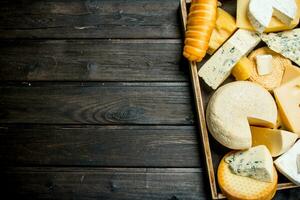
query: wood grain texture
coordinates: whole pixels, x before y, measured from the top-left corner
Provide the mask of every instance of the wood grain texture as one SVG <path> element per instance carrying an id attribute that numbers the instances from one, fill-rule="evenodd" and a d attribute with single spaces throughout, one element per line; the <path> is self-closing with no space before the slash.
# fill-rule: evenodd
<path id="1" fill-rule="evenodd" d="M 17 126 L 11 125 L 0 125 L 0 154 L 1 166 L 11 166 L 15 165 L 20 166 L 37 165 L 46 166 L 109 166 L 162 167 L 201 167 L 197 134 L 194 126 L 92 126 L 59 126 L 21 125 Z"/>
<path id="2" fill-rule="evenodd" d="M 180 26 L 178 19 L 178 9 L 179 1 L 175 0 L 153 0 L 149 1 L 145 0 L 86 0 L 82 1 L 78 0 L 71 1 L 63 0 L 59 0 L 33 1 L 35 0 L 11 1 L 5 0 L 0 2 L 0 37 L 3 38 L 180 38 Z"/>
<path id="3" fill-rule="evenodd" d="M 182 40 L 174 39 L 176 40 L 4 40 L 0 41 L 0 66 L 0 80 L 23 81 L 187 81 L 188 67 L 181 60 Z"/>
<path id="4" fill-rule="evenodd" d="M 144 168 L 135 168 L 131 169 L 125 168 L 87 168 L 83 169 L 73 168 L 16 168 L 2 171 L 1 176 L 7 183 L 1 187 L 1 191 L 2 195 L 8 193 L 12 196 L 22 197 L 22 199 L 104 199 L 124 199 L 129 200 L 142 199 L 146 200 L 159 199 L 165 200 L 166 199 L 172 200 L 181 199 L 205 199 L 209 196 L 206 196 L 204 186 L 203 172 L 199 169 L 172 169 L 166 168 L 162 169 Z"/>
<path id="5" fill-rule="evenodd" d="M 2 195 L 8 194 L 12 197 L 16 197 L 24 199 L 104 199 L 115 199 L 132 200 L 139 199 L 152 200 L 157 199 L 166 200 L 174 200 L 189 199 L 193 200 L 210 199 L 206 191 L 207 187 L 205 176 L 205 172 L 198 168 L 166 168 L 162 169 L 158 168 L 69 168 L 32 168 L 21 168 L 1 169 L 0 177 L 5 180 L 5 184 L 0 189 Z M 276 193 L 275 200 L 299 200 L 298 191 L 297 189 L 282 191 Z"/>
<path id="6" fill-rule="evenodd" d="M 160 124 L 189 125 L 194 124 L 194 116 L 192 110 L 192 102 L 189 85 L 188 83 L 128 83 L 112 82 L 106 83 L 102 82 L 94 83 L 57 83 L 34 82 L 30 83 L 0 83 L 0 123 L 29 123 L 52 124 Z"/>

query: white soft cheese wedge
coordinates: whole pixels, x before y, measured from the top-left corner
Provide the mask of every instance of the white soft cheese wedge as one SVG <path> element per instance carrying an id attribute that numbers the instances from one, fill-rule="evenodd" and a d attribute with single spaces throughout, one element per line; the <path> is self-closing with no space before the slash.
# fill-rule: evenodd
<path id="1" fill-rule="evenodd" d="M 271 73 L 273 69 L 273 63 L 272 65 L 273 60 L 272 55 L 257 55 L 256 57 L 257 71 L 260 76 L 267 75 Z"/>
<path id="2" fill-rule="evenodd" d="M 264 31 L 269 24 L 272 18 L 273 8 L 272 4 L 272 0 L 250 0 L 248 7 L 248 13 L 247 11 L 249 21 L 255 29 L 257 31 L 261 33 Z"/>
<path id="3" fill-rule="evenodd" d="M 287 58 L 291 59 L 293 61 L 300 66 L 300 28 L 299 28 L 288 31 L 280 32 L 278 33 L 262 34 L 262 40 L 267 44 L 269 48 L 276 52 L 281 54 Z"/>
<path id="4" fill-rule="evenodd" d="M 297 162 L 296 160 L 297 156 L 300 152 L 300 140 L 298 140 L 293 146 L 292 148 L 278 158 L 274 161 L 276 168 L 285 176 L 291 181 L 297 185 L 300 185 L 300 174 L 298 173 L 297 166 Z"/>
<path id="5" fill-rule="evenodd" d="M 246 149 L 252 146 L 251 132 L 249 124 L 268 127 L 272 128 L 275 127 L 277 118 L 277 110 L 275 102 L 273 98 L 269 92 L 261 86 L 255 83 L 248 81 L 236 81 L 227 84 L 219 88 L 212 96 L 208 104 L 206 114 L 208 129 L 215 139 L 223 145 L 232 149 Z"/>
<path id="6" fill-rule="evenodd" d="M 254 147 L 244 151 L 239 151 L 225 158 L 225 162 L 229 163 L 229 167 L 232 172 L 233 173 L 237 175 L 249 177 L 258 180 L 266 182 L 273 182 L 273 162 L 272 157 L 266 146 L 262 145 Z"/>
<path id="7" fill-rule="evenodd" d="M 241 58 L 249 53 L 261 40 L 259 36 L 255 32 L 239 29 L 228 39 L 228 41 L 223 44 L 203 66 L 199 70 L 198 74 L 211 88 L 216 89 L 231 73 L 232 69 L 235 65 Z"/>
<path id="8" fill-rule="evenodd" d="M 265 145 L 269 150 L 272 156 L 272 157 L 276 157 L 284 153 L 291 148 L 297 139 L 298 135 L 294 133 L 288 131 L 282 130 L 265 128 L 261 127 L 257 127 L 251 126 L 252 140 L 252 146 Z"/>
<path id="9" fill-rule="evenodd" d="M 296 0 L 272 0 L 273 6 L 273 15 L 279 19 L 282 22 L 287 25 L 291 24 L 291 23 L 294 19 L 296 17 L 297 11 L 297 5 L 295 1 Z M 259 0 L 261 1 L 263 0 Z"/>

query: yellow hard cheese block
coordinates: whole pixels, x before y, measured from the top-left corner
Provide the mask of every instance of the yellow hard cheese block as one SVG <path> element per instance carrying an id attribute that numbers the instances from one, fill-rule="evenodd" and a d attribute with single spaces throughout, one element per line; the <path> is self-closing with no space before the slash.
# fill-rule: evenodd
<path id="1" fill-rule="evenodd" d="M 278 106 L 279 112 L 280 113 L 283 125 L 290 131 L 296 133 L 300 136 L 300 77 L 297 78 L 292 80 L 275 89 L 274 91 L 274 95 Z"/>
<path id="2" fill-rule="evenodd" d="M 217 174 L 218 180 L 219 185 L 221 190 L 229 200 L 271 200 L 276 192 L 278 175 L 277 174 L 275 167 L 273 167 L 273 182 L 265 182 L 246 177 L 233 174 L 229 168 L 229 165 L 225 162 L 225 158 L 231 154 L 230 152 L 222 159 L 219 165 Z"/>
<path id="3" fill-rule="evenodd" d="M 249 30 L 254 30 L 254 29 L 249 20 L 247 15 L 248 5 L 250 0 L 237 0 L 237 19 L 236 24 L 237 22 L 237 27 Z M 271 21 L 269 25 L 265 30 L 264 32 L 274 32 L 292 29 L 297 26 L 297 25 L 299 22 L 300 14 L 299 10 L 300 6 L 300 0 L 295 0 L 298 7 L 298 10 L 296 18 L 292 21 L 290 25 L 286 25 L 273 16 Z"/>
<path id="4" fill-rule="evenodd" d="M 235 78 L 237 80 L 246 80 L 250 78 L 251 72 L 252 67 L 250 67 L 254 64 L 246 57 L 243 57 L 234 67 L 231 73 Z"/>
<path id="5" fill-rule="evenodd" d="M 224 10 L 220 8 L 218 8 L 217 11 L 217 16 L 216 25 L 214 29 L 213 30 L 211 37 L 210 36 L 209 47 L 207 53 L 211 55 L 230 37 L 237 28 L 236 25 L 235 18 L 233 17 L 228 13 Z"/>
<path id="6" fill-rule="evenodd" d="M 287 65 L 285 68 L 284 74 L 282 79 L 281 84 L 284 84 L 296 78 L 300 77 L 300 68 L 296 66 L 292 65 Z"/>
<path id="7" fill-rule="evenodd" d="M 269 150 L 272 156 L 272 157 L 276 157 L 284 153 L 289 149 L 290 149 L 295 142 L 298 137 L 298 135 L 288 131 L 282 130 L 272 129 L 260 127 L 257 127 L 251 126 L 252 142 L 252 146 L 265 145 Z"/>

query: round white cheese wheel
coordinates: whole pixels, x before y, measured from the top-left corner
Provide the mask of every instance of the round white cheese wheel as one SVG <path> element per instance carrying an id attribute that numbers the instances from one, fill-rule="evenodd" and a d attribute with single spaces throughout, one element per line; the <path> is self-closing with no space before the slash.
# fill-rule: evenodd
<path id="1" fill-rule="evenodd" d="M 210 99 L 207 109 L 206 114 L 208 129 L 215 139 L 223 145 L 232 149 L 246 149 L 251 147 L 252 143 L 251 132 L 249 124 L 254 125 L 272 128 L 276 126 L 277 113 L 277 109 L 275 101 L 269 92 L 261 86 L 255 83 L 247 81 L 236 81 L 227 84 L 219 88 Z"/>

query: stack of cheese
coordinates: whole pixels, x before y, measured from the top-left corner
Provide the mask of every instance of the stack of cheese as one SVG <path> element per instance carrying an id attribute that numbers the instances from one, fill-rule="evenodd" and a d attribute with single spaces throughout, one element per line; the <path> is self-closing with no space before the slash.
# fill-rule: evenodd
<path id="1" fill-rule="evenodd" d="M 277 184 L 277 174 L 276 169 L 294 183 L 300 185 L 300 141 L 296 142 L 300 134 L 300 68 L 296 65 L 300 65 L 300 28 L 293 29 L 299 24 L 300 12 L 300 0 L 237 0 L 237 15 L 236 24 L 233 17 L 219 8 L 216 27 L 210 39 L 210 59 L 202 65 L 198 73 L 205 83 L 213 89 L 217 89 L 209 101 L 206 112 L 207 125 L 210 132 L 215 139 L 223 145 L 234 150 L 223 157 L 218 169 L 218 181 L 221 189 L 228 199 L 270 199 L 275 195 Z M 220 86 L 231 74 L 238 80 Z M 261 48 L 255 49 L 260 42 L 266 45 Z M 227 22 L 228 28 L 224 24 L 219 22 Z"/>

